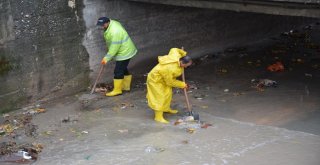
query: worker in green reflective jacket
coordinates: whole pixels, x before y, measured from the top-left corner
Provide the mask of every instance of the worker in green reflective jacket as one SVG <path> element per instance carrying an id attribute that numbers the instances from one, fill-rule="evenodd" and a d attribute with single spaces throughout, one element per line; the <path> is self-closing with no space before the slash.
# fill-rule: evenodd
<path id="1" fill-rule="evenodd" d="M 106 65 L 109 61 L 114 60 L 116 61 L 116 65 L 114 71 L 114 87 L 112 91 L 106 94 L 106 96 L 116 96 L 122 94 L 122 91 L 130 91 L 132 76 L 129 72 L 127 67 L 131 58 L 137 54 L 137 49 L 127 32 L 124 28 L 118 21 L 112 20 L 106 17 L 102 17 L 97 20 L 97 25 L 103 27 L 104 31 L 104 38 L 106 42 L 108 50 L 107 54 L 103 58 L 101 62 L 102 65 Z"/>

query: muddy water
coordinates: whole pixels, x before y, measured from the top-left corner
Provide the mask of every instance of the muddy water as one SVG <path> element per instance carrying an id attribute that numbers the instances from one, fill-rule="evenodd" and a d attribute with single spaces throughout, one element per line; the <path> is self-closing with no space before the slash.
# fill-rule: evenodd
<path id="1" fill-rule="evenodd" d="M 145 111 L 136 110 L 132 110 L 125 115 L 120 113 L 111 114 L 106 108 L 98 116 L 84 113 L 80 120 L 87 121 L 85 126 L 79 123 L 78 128 L 87 130 L 90 133 L 66 139 L 62 141 L 58 140 L 59 134 L 51 137 L 51 144 L 48 144 L 41 157 L 35 164 L 117 164 L 121 165 L 178 164 L 251 164 L 253 161 L 256 164 L 276 164 L 280 162 L 284 164 L 312 164 L 316 165 L 320 162 L 316 155 L 320 152 L 320 137 L 314 135 L 266 126 L 258 126 L 254 124 L 244 123 L 233 120 L 215 117 L 205 112 L 201 113 L 203 120 L 213 123 L 213 126 L 206 129 L 197 129 L 195 133 L 189 134 L 185 130 L 171 124 L 167 125 L 158 124 L 152 121 Z M 172 116 L 168 118 L 172 121 L 177 117 Z M 150 148 L 159 148 L 162 150 L 150 150 Z M 93 122 L 92 118 L 96 118 Z"/>

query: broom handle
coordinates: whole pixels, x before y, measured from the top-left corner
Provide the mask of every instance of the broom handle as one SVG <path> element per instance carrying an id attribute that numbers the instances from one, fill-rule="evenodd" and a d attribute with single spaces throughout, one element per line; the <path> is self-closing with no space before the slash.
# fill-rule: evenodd
<path id="1" fill-rule="evenodd" d="M 91 91 L 90 94 L 94 94 L 93 93 L 96 87 L 97 83 L 100 79 L 103 71 L 104 69 L 104 65 L 101 65 L 99 73 L 96 79 Z"/>
<path id="2" fill-rule="evenodd" d="M 191 108 L 189 100 L 187 93 L 187 89 L 185 87 L 184 89 L 184 93 L 187 105 L 188 111 L 191 112 Z M 184 70 L 183 68 L 182 77 L 184 83 L 185 81 L 185 77 Z"/>

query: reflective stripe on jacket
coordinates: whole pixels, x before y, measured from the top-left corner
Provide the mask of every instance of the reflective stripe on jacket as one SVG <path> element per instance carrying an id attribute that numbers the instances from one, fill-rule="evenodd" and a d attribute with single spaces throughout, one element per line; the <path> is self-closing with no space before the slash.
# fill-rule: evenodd
<path id="1" fill-rule="evenodd" d="M 136 55 L 137 51 L 137 50 L 133 42 L 127 32 L 120 23 L 114 20 L 110 20 L 110 22 L 109 26 L 105 32 L 104 31 L 104 36 L 108 49 L 108 53 L 104 56 L 108 59 L 106 60 L 109 61 L 113 59 L 117 61 L 121 61 L 129 59 Z"/>

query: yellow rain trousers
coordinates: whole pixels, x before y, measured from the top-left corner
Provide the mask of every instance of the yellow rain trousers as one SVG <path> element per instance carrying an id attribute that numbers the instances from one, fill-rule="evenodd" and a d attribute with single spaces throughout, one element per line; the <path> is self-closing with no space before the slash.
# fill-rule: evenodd
<path id="1" fill-rule="evenodd" d="M 147 79 L 147 96 L 148 104 L 150 108 L 156 111 L 160 111 L 165 112 L 170 110 L 170 106 L 172 98 L 172 88 L 174 87 L 179 88 L 183 88 L 187 85 L 182 81 L 175 79 L 182 74 L 184 68 L 180 66 L 179 58 L 186 56 L 186 52 L 184 50 L 176 48 L 171 48 L 168 55 L 158 57 L 158 63 L 149 73 Z"/>

